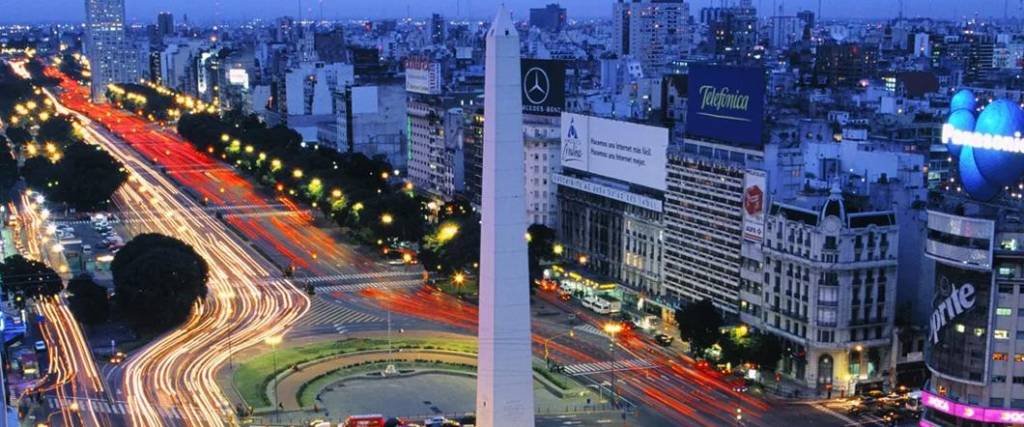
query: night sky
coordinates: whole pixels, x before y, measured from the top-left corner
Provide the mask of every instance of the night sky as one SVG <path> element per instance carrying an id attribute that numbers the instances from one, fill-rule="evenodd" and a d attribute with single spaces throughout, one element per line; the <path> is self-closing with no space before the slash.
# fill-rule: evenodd
<path id="1" fill-rule="evenodd" d="M 235 20 L 256 17 L 270 18 L 287 14 L 295 17 L 301 1 L 304 16 L 319 16 L 322 2 L 325 19 L 379 17 L 399 18 L 407 16 L 420 17 L 439 11 L 450 17 L 483 17 L 492 15 L 498 4 L 503 2 L 512 9 L 517 17 L 526 17 L 529 7 L 538 7 L 556 0 L 289 0 L 126 0 L 128 19 L 135 22 L 153 22 L 158 11 L 169 11 L 175 14 L 179 23 L 182 14 L 187 14 L 193 22 L 206 23 L 223 20 Z M 84 0 L 0 0 L 1 22 L 83 21 Z M 926 16 L 937 18 L 953 18 L 973 15 L 1002 17 L 1004 13 L 1004 0 L 905 0 L 905 15 L 909 17 Z M 823 14 L 826 19 L 839 17 L 862 18 L 893 17 L 898 13 L 897 0 L 821 0 Z M 568 9 L 570 17 L 610 16 L 612 0 L 559 0 L 560 4 Z M 753 0 L 764 15 L 772 6 L 785 5 L 785 14 L 790 15 L 801 9 L 817 10 L 818 0 Z M 695 13 L 702 7 L 720 4 L 721 0 L 691 0 L 691 13 Z M 1020 0 L 1008 0 L 1010 16 L 1022 16 Z"/>

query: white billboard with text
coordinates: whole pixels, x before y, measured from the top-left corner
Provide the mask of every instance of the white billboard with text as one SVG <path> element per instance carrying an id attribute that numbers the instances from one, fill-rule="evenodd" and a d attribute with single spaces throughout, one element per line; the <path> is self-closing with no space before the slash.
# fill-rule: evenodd
<path id="1" fill-rule="evenodd" d="M 668 129 L 570 113 L 563 113 L 561 117 L 561 162 L 562 166 L 624 181 L 662 191 L 666 189 L 666 170 L 668 138 Z"/>

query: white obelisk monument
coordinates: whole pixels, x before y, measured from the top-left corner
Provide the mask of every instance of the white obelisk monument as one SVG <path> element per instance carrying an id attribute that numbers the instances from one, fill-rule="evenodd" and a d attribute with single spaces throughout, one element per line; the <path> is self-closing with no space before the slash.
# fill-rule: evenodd
<path id="1" fill-rule="evenodd" d="M 525 182 L 519 38 L 509 12 L 502 5 L 486 37 L 485 119 L 483 144 L 479 320 L 479 343 L 476 412 L 478 427 L 534 427 L 534 409 L 526 230 Z"/>

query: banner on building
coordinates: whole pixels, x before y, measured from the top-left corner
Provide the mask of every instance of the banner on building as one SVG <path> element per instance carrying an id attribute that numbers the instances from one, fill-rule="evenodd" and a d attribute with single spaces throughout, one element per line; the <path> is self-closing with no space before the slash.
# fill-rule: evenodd
<path id="1" fill-rule="evenodd" d="M 616 179 L 662 191 L 666 188 L 666 172 L 668 137 L 668 129 L 571 113 L 563 113 L 561 117 L 561 166 Z"/>
<path id="2" fill-rule="evenodd" d="M 760 149 L 762 145 L 762 133 L 764 117 L 765 89 L 766 84 L 764 69 L 759 67 L 743 67 L 712 65 L 692 65 L 689 73 L 688 82 L 686 135 L 710 139 L 749 148 Z"/>
<path id="3" fill-rule="evenodd" d="M 608 198 L 656 212 L 663 212 L 663 202 L 657 199 L 604 185 L 559 174 L 552 174 L 552 181 L 557 185 L 571 188 L 593 194 Z"/>
<path id="4" fill-rule="evenodd" d="M 764 171 L 751 169 L 746 171 L 744 176 L 743 207 L 742 217 L 743 221 L 743 237 L 747 240 L 754 242 L 759 242 L 763 241 L 765 224 L 765 212 L 767 205 L 767 173 Z"/>
<path id="5" fill-rule="evenodd" d="M 428 59 L 418 58 L 410 58 L 405 61 L 406 85 L 406 92 L 430 95 L 437 95 L 442 93 L 442 79 L 441 64 Z"/>
<path id="6" fill-rule="evenodd" d="M 522 81 L 522 95 L 523 113 L 539 115 L 557 116 L 564 110 L 566 95 L 566 66 L 564 61 L 555 60 L 521 59 Z"/>

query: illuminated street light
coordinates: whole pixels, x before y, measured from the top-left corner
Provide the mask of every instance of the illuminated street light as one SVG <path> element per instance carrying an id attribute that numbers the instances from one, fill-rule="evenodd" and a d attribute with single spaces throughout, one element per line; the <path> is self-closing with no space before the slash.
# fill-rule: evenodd
<path id="1" fill-rule="evenodd" d="M 579 264 L 583 265 L 587 264 L 588 260 L 588 257 L 585 255 L 580 255 L 578 259 Z"/>
<path id="2" fill-rule="evenodd" d="M 295 169 L 292 174 L 294 178 L 299 179 L 303 177 L 303 171 L 300 169 Z"/>
<path id="3" fill-rule="evenodd" d="M 389 225 L 393 223 L 394 219 L 392 215 L 387 213 L 386 213 L 381 216 L 381 220 L 382 224 Z"/>
<path id="4" fill-rule="evenodd" d="M 454 224 L 446 224 L 441 227 L 438 233 L 438 238 L 441 242 L 445 242 L 449 241 L 455 237 L 459 231 L 459 227 Z"/>
<path id="5" fill-rule="evenodd" d="M 620 333 L 623 329 L 622 324 L 617 322 L 609 322 L 604 325 L 603 330 L 610 335 L 614 336 L 615 334 Z"/>
<path id="6" fill-rule="evenodd" d="M 553 247 L 553 253 L 556 255 L 560 256 L 563 254 L 564 250 L 564 246 L 560 244 L 555 244 Z"/>

